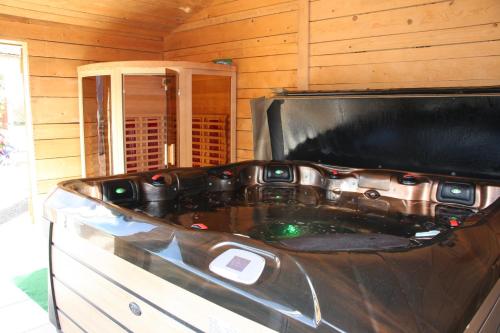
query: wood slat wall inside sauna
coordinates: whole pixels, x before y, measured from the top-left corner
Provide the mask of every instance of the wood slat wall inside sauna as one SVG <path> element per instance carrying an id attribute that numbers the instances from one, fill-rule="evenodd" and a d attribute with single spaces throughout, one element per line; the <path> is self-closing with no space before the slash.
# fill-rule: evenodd
<path id="1" fill-rule="evenodd" d="M 62 180 L 81 176 L 77 74 L 76 68 L 81 65 L 93 62 L 127 60 L 161 60 L 162 38 L 146 39 L 124 34 L 114 31 L 95 29 L 78 26 L 23 19 L 23 18 L 0 15 L 0 39 L 23 41 L 27 42 L 28 47 L 32 113 L 35 144 L 35 162 L 37 189 L 38 194 L 48 193 L 53 186 Z"/>
<path id="2" fill-rule="evenodd" d="M 239 160 L 253 158 L 249 99 L 269 94 L 273 87 L 295 88 L 299 85 L 297 72 L 305 70 L 308 75 L 300 77 L 310 89 L 331 90 L 419 87 L 500 86 L 500 2 L 496 0 L 335 0 L 263 0 L 253 1 L 236 0 L 232 1 L 218 1 L 196 13 L 172 33 L 165 36 L 164 60 L 189 60 L 207 62 L 217 58 L 232 58 L 238 67 L 237 142 L 237 155 Z M 308 62 L 298 62 L 304 51 L 308 53 Z M 299 36 L 298 28 L 306 26 L 307 34 Z M 305 17 L 300 5 L 303 1 L 308 10 Z"/>

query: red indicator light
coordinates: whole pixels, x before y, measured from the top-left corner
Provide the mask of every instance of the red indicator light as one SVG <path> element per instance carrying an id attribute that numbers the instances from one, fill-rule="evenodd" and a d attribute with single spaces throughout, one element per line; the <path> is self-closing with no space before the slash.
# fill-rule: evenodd
<path id="1" fill-rule="evenodd" d="M 207 230 L 208 228 L 205 224 L 201 223 L 195 223 L 197 224 L 192 224 L 191 227 L 192 229 Z"/>
<path id="2" fill-rule="evenodd" d="M 457 219 L 453 218 L 452 217 L 449 221 L 449 225 L 452 227 L 457 227 L 461 224 L 460 223 Z"/>
<path id="3" fill-rule="evenodd" d="M 224 169 L 223 174 L 227 176 L 232 176 L 233 174 L 234 173 L 230 170 L 225 170 Z"/>
<path id="4" fill-rule="evenodd" d="M 336 176 L 339 175 L 339 171 L 335 169 L 333 169 L 332 171 L 331 169 L 331 174 Z"/>
<path id="5" fill-rule="evenodd" d="M 162 174 L 156 174 L 150 178 L 154 181 L 155 181 L 159 180 L 162 176 Z"/>

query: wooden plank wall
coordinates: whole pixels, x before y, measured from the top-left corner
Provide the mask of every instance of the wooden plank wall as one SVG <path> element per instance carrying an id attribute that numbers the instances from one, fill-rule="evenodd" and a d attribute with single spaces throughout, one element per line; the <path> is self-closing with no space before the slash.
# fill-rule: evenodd
<path id="1" fill-rule="evenodd" d="M 81 176 L 79 137 L 79 118 L 77 96 L 77 66 L 99 61 L 140 60 L 158 60 L 162 58 L 162 38 L 135 36 L 131 34 L 38 21 L 0 15 L 0 39 L 25 41 L 28 45 L 32 116 L 35 143 L 36 179 L 39 194 L 47 193 L 59 180 Z"/>
<path id="2" fill-rule="evenodd" d="M 310 2 L 310 89 L 356 89 L 379 88 L 473 86 L 496 85 L 500 84 L 500 1 L 496 0 L 387 0 L 383 1 L 353 0 L 334 1 L 321 0 Z"/>
<path id="3" fill-rule="evenodd" d="M 193 15 L 190 20 L 165 37 L 165 60 L 178 60 L 210 61 L 215 58 L 233 58 L 238 68 L 238 130 L 237 155 L 239 160 L 253 158 L 249 98 L 270 94 L 270 88 L 279 87 L 331 90 L 419 87 L 493 86 L 500 84 L 500 0 L 296 0 L 292 1 L 280 0 L 216 0 L 211 6 Z"/>
<path id="4" fill-rule="evenodd" d="M 238 68 L 237 91 L 237 160 L 251 159 L 253 155 L 252 131 L 249 99 L 271 94 L 271 89 L 280 87 L 295 88 L 297 83 L 297 0 L 238 0 L 234 1 L 214 0 L 212 5 L 194 14 L 186 24 L 182 25 L 172 34 L 166 37 L 164 60 L 185 60 L 207 62 L 217 58 L 232 58 Z"/>

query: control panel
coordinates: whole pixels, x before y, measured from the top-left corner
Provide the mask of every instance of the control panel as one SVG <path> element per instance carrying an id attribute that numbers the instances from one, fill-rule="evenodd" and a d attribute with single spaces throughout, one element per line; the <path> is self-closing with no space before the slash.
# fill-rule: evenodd
<path id="1" fill-rule="evenodd" d="M 470 206 L 474 204 L 475 200 L 475 186 L 472 184 L 463 183 L 447 182 L 443 182 L 439 184 L 437 194 L 437 198 L 440 202 L 453 203 L 461 204 Z"/>
<path id="2" fill-rule="evenodd" d="M 230 280 L 240 283 L 248 285 L 256 283 L 264 270 L 265 264 L 265 259 L 259 255 L 249 251 L 238 249 L 229 249 L 224 252 L 214 259 L 209 265 L 209 269 L 216 274 Z"/>

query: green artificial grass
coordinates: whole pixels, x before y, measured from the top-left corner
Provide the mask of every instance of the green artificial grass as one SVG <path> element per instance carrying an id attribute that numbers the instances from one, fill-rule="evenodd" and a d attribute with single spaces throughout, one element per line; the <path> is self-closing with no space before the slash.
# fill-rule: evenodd
<path id="1" fill-rule="evenodd" d="M 15 277 L 14 280 L 15 285 L 20 289 L 46 311 L 47 311 L 48 307 L 47 303 L 48 299 L 48 268 L 44 268 L 35 271 L 29 274 L 22 276 Z"/>

